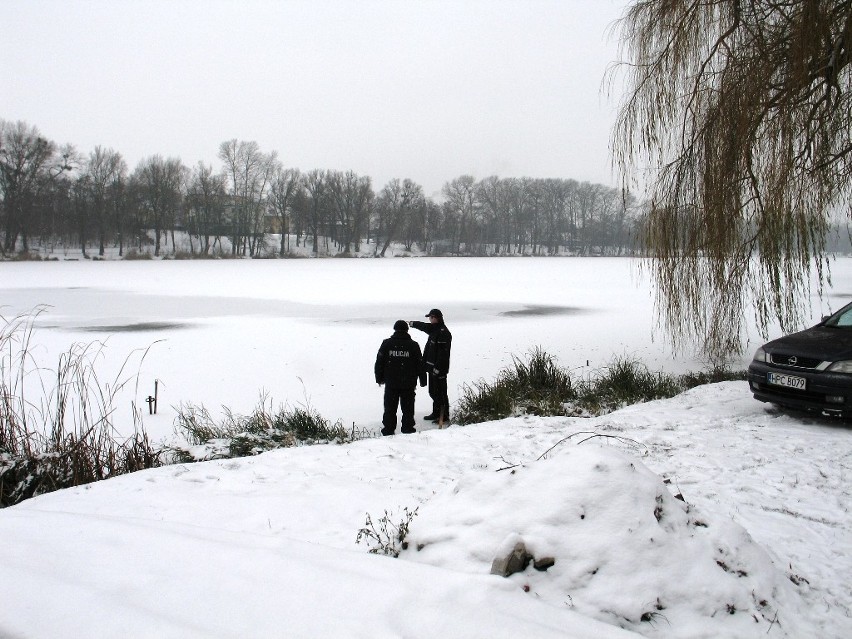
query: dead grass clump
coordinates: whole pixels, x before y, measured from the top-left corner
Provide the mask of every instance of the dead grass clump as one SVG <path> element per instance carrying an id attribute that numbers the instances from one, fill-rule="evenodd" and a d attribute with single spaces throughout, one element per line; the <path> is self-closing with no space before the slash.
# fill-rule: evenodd
<path id="1" fill-rule="evenodd" d="M 134 408 L 132 415 L 134 436 L 122 440 L 114 424 L 114 401 L 118 393 L 138 376 L 126 376 L 124 371 L 129 362 L 128 358 L 114 380 L 102 384 L 94 365 L 104 344 L 74 345 L 61 355 L 56 371 L 39 368 L 31 357 L 30 347 L 35 319 L 44 309 L 40 308 L 31 313 L 8 320 L 0 315 L 0 483 L 0 507 L 10 506 L 37 495 L 161 465 L 160 451 L 152 446 L 140 422 L 140 412 Z"/>

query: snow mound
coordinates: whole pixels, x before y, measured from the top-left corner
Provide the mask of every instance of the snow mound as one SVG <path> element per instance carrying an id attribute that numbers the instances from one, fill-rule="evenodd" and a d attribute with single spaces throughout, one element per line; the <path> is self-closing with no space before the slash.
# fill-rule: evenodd
<path id="1" fill-rule="evenodd" d="M 713 521 L 671 493 L 667 484 L 636 457 L 610 447 L 587 443 L 580 446 L 562 447 L 545 459 L 495 472 L 465 474 L 454 486 L 423 504 L 411 527 L 408 547 L 401 558 L 472 573 L 489 574 L 494 558 L 507 555 L 520 540 L 535 559 L 554 558 L 555 564 L 544 572 L 531 563 L 524 571 L 508 577 L 533 597 L 646 636 L 675 637 L 758 637 L 772 629 L 773 637 L 797 636 L 793 627 L 801 601 L 792 584 L 742 527 L 730 521 Z"/>

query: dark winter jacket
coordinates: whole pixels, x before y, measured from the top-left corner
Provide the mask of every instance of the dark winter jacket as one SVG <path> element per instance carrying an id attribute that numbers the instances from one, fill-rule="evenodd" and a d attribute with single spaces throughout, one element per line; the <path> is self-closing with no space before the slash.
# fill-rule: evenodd
<path id="1" fill-rule="evenodd" d="M 452 336 L 446 325 L 441 322 L 436 323 L 415 321 L 410 323 L 412 327 L 427 333 L 429 337 L 423 352 L 423 358 L 427 371 L 439 377 L 446 377 L 449 371 Z"/>
<path id="2" fill-rule="evenodd" d="M 407 331 L 395 331 L 391 337 L 383 341 L 378 351 L 375 366 L 375 378 L 377 383 L 386 385 L 391 388 L 415 388 L 419 377 L 421 386 L 426 386 L 426 372 L 423 366 L 420 346 L 410 336 Z"/>

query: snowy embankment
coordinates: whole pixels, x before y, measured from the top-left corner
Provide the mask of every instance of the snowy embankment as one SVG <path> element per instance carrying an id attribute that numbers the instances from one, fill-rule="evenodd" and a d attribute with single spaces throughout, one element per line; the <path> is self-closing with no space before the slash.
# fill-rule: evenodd
<path id="1" fill-rule="evenodd" d="M 731 382 L 694 389 L 673 399 L 634 406 L 597 419 L 521 418 L 354 443 L 280 450 L 249 458 L 165 467 L 37 498 L 0 512 L 0 637 L 569 637 L 852 637 L 852 517 L 849 512 L 852 435 L 848 425 L 775 413 L 752 399 L 744 382 Z M 367 513 L 397 522 L 406 507 L 419 513 L 411 522 L 410 547 L 397 559 L 373 555 L 354 541 Z M 520 539 L 534 557 L 555 559 L 548 571 L 527 570 L 507 578 L 489 575 L 493 558 Z"/>

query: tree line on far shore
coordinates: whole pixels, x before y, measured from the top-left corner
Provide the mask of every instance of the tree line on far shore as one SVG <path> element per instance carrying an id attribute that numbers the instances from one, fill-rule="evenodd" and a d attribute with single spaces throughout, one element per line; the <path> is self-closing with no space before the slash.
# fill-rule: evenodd
<path id="1" fill-rule="evenodd" d="M 191 253 L 241 256 L 288 255 L 297 248 L 318 254 L 358 254 L 368 245 L 371 254 L 383 257 L 392 243 L 431 255 L 620 255 L 633 253 L 642 212 L 634 197 L 612 187 L 573 180 L 460 176 L 444 184 L 439 202 L 425 195 L 422 186 L 409 179 L 393 179 L 376 191 L 370 177 L 349 171 L 285 168 L 275 151 L 263 152 L 257 142 L 230 140 L 219 145 L 219 168 L 200 162 L 189 168 L 178 158 L 155 155 L 144 159 L 131 171 L 119 151 L 99 146 L 87 154 L 52 142 L 27 122 L 0 121 L 0 250 L 5 257 L 47 246 L 76 246 L 84 256 L 116 248 L 120 256 L 131 250 L 160 254 L 168 234 L 178 230 L 188 234 Z"/>

